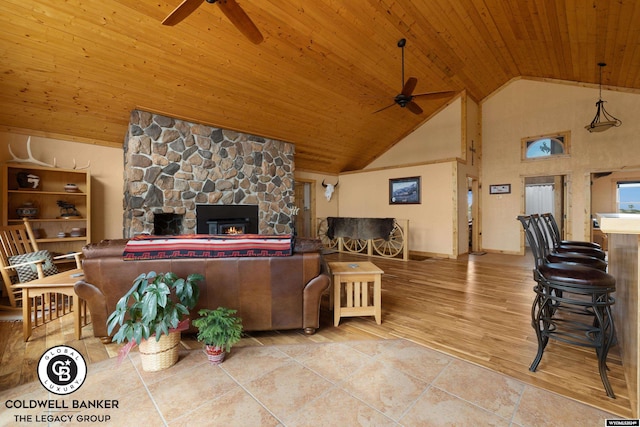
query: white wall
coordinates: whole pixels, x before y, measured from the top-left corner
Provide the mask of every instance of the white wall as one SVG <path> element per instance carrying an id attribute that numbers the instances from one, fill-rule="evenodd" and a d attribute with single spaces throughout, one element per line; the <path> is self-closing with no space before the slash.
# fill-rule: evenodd
<path id="1" fill-rule="evenodd" d="M 583 128 L 592 121 L 596 111 L 595 103 L 598 99 L 598 89 L 563 83 L 520 79 L 512 82 L 488 98 L 481 104 L 482 116 L 482 165 L 481 169 L 482 199 L 482 246 L 483 250 L 511 253 L 521 253 L 520 224 L 515 220 L 523 205 L 523 192 L 522 181 L 524 176 L 557 175 L 566 174 L 571 183 L 569 191 L 570 206 L 568 212 L 569 224 L 566 237 L 578 240 L 588 239 L 590 234 L 590 172 L 640 166 L 640 95 L 627 92 L 603 90 L 603 96 L 608 111 L 623 121 L 622 126 L 600 133 L 590 133 Z M 550 134 L 562 131 L 570 131 L 571 156 L 566 158 L 521 162 L 521 138 Z M 489 184 L 512 184 L 512 193 L 507 195 L 489 195 Z"/>
<path id="2" fill-rule="evenodd" d="M 340 175 L 339 207 L 340 205 L 339 217 L 368 217 L 383 218 L 390 217 L 409 220 L 409 237 L 408 242 L 409 250 L 433 255 L 454 257 L 453 218 L 455 218 L 455 162 L 444 162 L 411 167 L 391 168 Z M 389 205 L 389 179 L 421 176 L 421 204 L 397 205 Z"/>
<path id="3" fill-rule="evenodd" d="M 339 217 L 392 217 L 400 219 L 409 219 L 409 250 L 413 252 L 454 258 L 461 253 L 467 252 L 466 175 L 478 177 L 478 154 L 475 155 L 474 166 L 470 165 L 471 159 L 469 150 L 472 139 L 477 149 L 479 137 L 478 105 L 463 92 L 431 118 L 361 171 L 340 175 L 339 204 Z M 422 203 L 415 205 L 389 205 L 389 178 L 402 178 L 420 175 L 422 186 Z"/>
<path id="4" fill-rule="evenodd" d="M 389 150 L 368 165 L 365 169 L 372 169 L 383 167 L 394 166 L 461 157 L 462 132 L 461 121 L 461 97 L 457 97 L 451 103 L 398 143 Z M 405 114 L 412 114 L 408 110 Z"/>

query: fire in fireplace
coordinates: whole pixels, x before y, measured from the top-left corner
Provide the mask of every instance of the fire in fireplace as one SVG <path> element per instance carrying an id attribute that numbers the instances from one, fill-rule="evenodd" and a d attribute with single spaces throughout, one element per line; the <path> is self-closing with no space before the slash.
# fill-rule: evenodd
<path id="1" fill-rule="evenodd" d="M 196 211 L 197 233 L 202 234 L 258 234 L 258 205 L 196 205 Z"/>
<path id="2" fill-rule="evenodd" d="M 249 223 L 249 218 L 237 218 L 233 219 L 223 219 L 207 221 L 208 226 L 209 234 L 243 234 L 247 233 L 247 227 Z"/>

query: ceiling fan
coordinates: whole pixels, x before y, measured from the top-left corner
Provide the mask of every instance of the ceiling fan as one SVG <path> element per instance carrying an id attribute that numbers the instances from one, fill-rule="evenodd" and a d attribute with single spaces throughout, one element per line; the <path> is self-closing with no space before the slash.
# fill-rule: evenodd
<path id="1" fill-rule="evenodd" d="M 209 3 L 217 3 L 222 12 L 224 13 L 231 23 L 235 25 L 241 33 L 245 35 L 249 40 L 255 44 L 259 44 L 263 41 L 263 37 L 261 33 L 239 4 L 234 0 L 206 0 Z M 180 22 L 196 10 L 205 0 L 187 0 L 183 0 L 181 4 L 172 11 L 162 22 L 163 25 L 173 26 Z"/>
<path id="2" fill-rule="evenodd" d="M 391 107 L 396 104 L 403 108 L 405 107 L 414 114 L 420 114 L 424 111 L 418 104 L 414 102 L 414 98 L 420 97 L 432 99 L 443 98 L 451 96 L 454 92 L 450 91 L 431 92 L 413 95 L 413 92 L 417 84 L 417 79 L 414 77 L 409 77 L 405 83 L 404 76 L 404 48 L 406 44 L 406 39 L 403 38 L 398 41 L 397 46 L 402 49 L 402 82 L 403 86 L 401 91 L 394 99 L 394 103 L 374 112 L 377 113 Z"/>

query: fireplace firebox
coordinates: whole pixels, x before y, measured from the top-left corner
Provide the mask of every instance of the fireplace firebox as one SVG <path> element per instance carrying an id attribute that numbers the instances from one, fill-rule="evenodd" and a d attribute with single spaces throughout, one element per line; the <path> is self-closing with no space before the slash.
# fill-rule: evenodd
<path id="1" fill-rule="evenodd" d="M 258 205 L 196 205 L 196 211 L 197 233 L 202 234 L 258 234 Z"/>
<path id="2" fill-rule="evenodd" d="M 178 235 L 182 234 L 182 225 L 183 215 L 176 214 L 170 213 L 154 213 L 154 235 Z"/>

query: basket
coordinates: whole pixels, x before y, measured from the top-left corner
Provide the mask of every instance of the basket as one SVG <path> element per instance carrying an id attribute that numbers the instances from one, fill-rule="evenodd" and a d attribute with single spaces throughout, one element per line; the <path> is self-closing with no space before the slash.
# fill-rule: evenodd
<path id="1" fill-rule="evenodd" d="M 147 340 L 143 340 L 140 344 L 139 349 L 143 370 L 150 372 L 162 370 L 170 367 L 176 363 L 178 359 L 178 347 L 181 337 L 181 332 L 170 332 L 169 335 L 162 335 L 159 341 L 156 341 L 155 336 Z"/>

